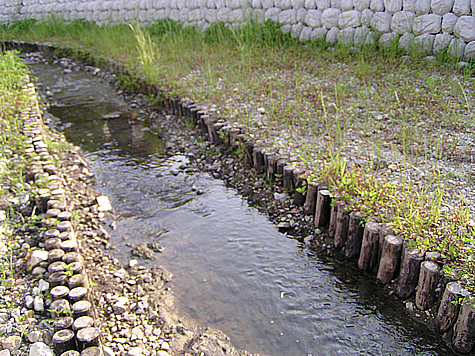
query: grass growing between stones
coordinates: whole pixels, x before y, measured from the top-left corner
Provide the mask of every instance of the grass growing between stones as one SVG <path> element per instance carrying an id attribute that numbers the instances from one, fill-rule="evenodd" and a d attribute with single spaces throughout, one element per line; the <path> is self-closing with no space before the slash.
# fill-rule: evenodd
<path id="1" fill-rule="evenodd" d="M 46 22 L 26 21 L 3 29 L 3 38 L 41 41 L 87 49 L 100 56 L 112 58 L 146 77 L 148 81 L 161 84 L 167 94 L 190 98 L 211 112 L 247 129 L 249 135 L 281 154 L 301 158 L 297 164 L 310 171 L 313 179 L 327 184 L 336 200 L 341 200 L 354 209 L 393 225 L 397 231 L 423 250 L 439 251 L 453 273 L 463 278 L 469 288 L 474 289 L 473 254 L 475 247 L 473 234 L 475 197 L 473 186 L 475 170 L 474 109 L 475 85 L 473 76 L 475 65 L 473 61 L 461 72 L 456 69 L 456 60 L 443 53 L 438 55 L 439 61 L 425 61 L 420 53 L 414 52 L 412 57 L 405 56 L 393 49 L 371 48 L 352 50 L 337 46 L 330 48 L 324 43 L 301 43 L 281 32 L 278 25 L 268 22 L 261 25 L 250 21 L 240 29 L 231 29 L 219 23 L 202 32 L 192 27 L 184 27 L 172 21 L 163 21 L 146 27 L 118 25 L 100 27 L 80 20 L 69 24 L 54 19 Z"/>

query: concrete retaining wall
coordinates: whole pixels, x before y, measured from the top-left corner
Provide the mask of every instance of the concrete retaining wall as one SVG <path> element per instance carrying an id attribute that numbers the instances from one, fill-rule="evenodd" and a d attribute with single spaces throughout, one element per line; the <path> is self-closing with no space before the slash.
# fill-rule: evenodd
<path id="1" fill-rule="evenodd" d="M 302 40 L 326 39 L 328 43 L 342 42 L 349 46 L 358 46 L 372 43 L 377 39 L 382 46 L 388 46 L 397 41 L 400 48 L 408 49 L 413 45 L 422 50 L 437 53 L 447 48 L 458 57 L 475 58 L 475 0 L 58 0 L 0 0 L 0 23 L 10 23 L 27 18 L 46 19 L 53 15 L 66 20 L 84 19 L 102 24 L 138 21 L 145 24 L 168 18 L 204 29 L 214 23 L 221 21 L 237 26 L 252 16 L 261 22 L 269 19 L 284 24 L 283 30 Z"/>

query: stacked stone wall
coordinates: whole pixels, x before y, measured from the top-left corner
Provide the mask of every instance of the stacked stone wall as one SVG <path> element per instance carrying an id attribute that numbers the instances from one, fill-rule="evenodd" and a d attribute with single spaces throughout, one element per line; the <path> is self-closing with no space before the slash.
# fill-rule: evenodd
<path id="1" fill-rule="evenodd" d="M 0 0 L 0 23 L 10 23 L 23 19 L 33 18 L 38 20 L 50 18 L 52 15 L 67 20 L 83 19 L 101 24 L 112 23 L 137 22 L 146 24 L 169 18 L 184 24 L 197 25 L 201 30 L 220 20 L 236 27 L 252 17 L 262 22 L 270 19 L 283 24 L 283 30 L 302 40 L 325 39 L 328 43 L 342 42 L 348 46 L 359 46 L 377 41 L 383 46 L 389 46 L 395 43 L 402 49 L 409 50 L 411 46 L 424 51 L 436 53 L 447 49 L 458 57 L 475 58 L 475 0 Z"/>

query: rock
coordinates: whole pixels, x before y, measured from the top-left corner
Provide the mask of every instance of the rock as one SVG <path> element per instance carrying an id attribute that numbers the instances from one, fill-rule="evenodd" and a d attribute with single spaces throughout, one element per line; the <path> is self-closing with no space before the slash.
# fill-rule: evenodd
<path id="1" fill-rule="evenodd" d="M 425 15 L 419 16 L 414 19 L 413 26 L 413 32 L 416 36 L 426 34 L 435 34 L 441 32 L 442 22 L 442 16 L 434 14 L 429 14 Z"/>
<path id="2" fill-rule="evenodd" d="M 405 11 L 401 11 L 394 14 L 391 20 L 391 29 L 392 31 L 398 33 L 396 34 L 402 35 L 408 32 L 411 32 L 412 30 L 413 23 L 415 18 L 415 14 L 413 12 Z"/>
<path id="3" fill-rule="evenodd" d="M 49 290 L 50 289 L 50 285 L 49 282 L 45 281 L 42 279 L 40 279 L 38 283 L 39 292 L 42 293 L 43 293 Z"/>
<path id="4" fill-rule="evenodd" d="M 456 36 L 467 42 L 475 41 L 475 16 L 461 16 L 457 21 L 454 27 L 453 31 Z"/>
<path id="5" fill-rule="evenodd" d="M 142 339 L 144 336 L 144 334 L 141 328 L 139 327 L 134 327 L 131 331 L 132 336 L 138 339 Z"/>
<path id="6" fill-rule="evenodd" d="M 415 39 L 414 35 L 410 33 L 404 33 L 399 40 L 399 49 L 405 50 L 409 50 L 413 44 Z"/>
<path id="7" fill-rule="evenodd" d="M 364 9 L 361 15 L 361 24 L 364 26 L 369 27 L 371 26 L 371 22 L 374 15 L 374 13 L 373 11 L 369 9 Z"/>
<path id="8" fill-rule="evenodd" d="M 416 36 L 414 39 L 415 46 L 421 51 L 424 52 L 430 52 L 433 50 L 433 46 L 435 39 L 435 35 L 425 34 L 424 35 Z"/>
<path id="9" fill-rule="evenodd" d="M 430 10 L 431 6 L 431 0 L 416 0 L 415 5 L 415 11 L 417 15 L 421 15 L 428 14 Z"/>
<path id="10" fill-rule="evenodd" d="M 168 351 L 170 350 L 170 346 L 168 342 L 166 341 L 162 342 L 162 343 L 160 347 L 161 350 Z"/>
<path id="11" fill-rule="evenodd" d="M 9 356 L 11 355 L 10 350 L 6 349 L 0 351 L 0 356 Z"/>
<path id="12" fill-rule="evenodd" d="M 432 13 L 440 15 L 444 15 L 450 12 L 451 11 L 454 4 L 454 0 L 432 0 L 431 6 L 432 12 Z"/>
<path id="13" fill-rule="evenodd" d="M 371 1 L 372 0 L 353 0 L 355 9 L 359 11 L 363 11 L 367 9 L 369 9 Z"/>
<path id="14" fill-rule="evenodd" d="M 384 0 L 385 11 L 386 11 L 393 14 L 397 12 L 401 11 L 403 3 L 402 4 L 402 0 Z"/>
<path id="15" fill-rule="evenodd" d="M 352 10 L 350 11 L 346 11 L 341 13 L 339 17 L 338 24 L 341 29 L 347 28 L 350 27 L 355 28 L 360 26 L 361 25 L 360 16 L 360 12 L 356 10 Z"/>
<path id="16" fill-rule="evenodd" d="M 34 298 L 33 305 L 33 309 L 38 313 L 43 313 L 44 311 L 44 303 L 43 298 L 42 298 L 39 296 L 35 296 Z"/>
<path id="17" fill-rule="evenodd" d="M 384 1 L 382 0 L 371 0 L 370 7 L 371 10 L 375 12 L 380 12 L 384 11 Z"/>
<path id="18" fill-rule="evenodd" d="M 446 33 L 441 33 L 443 34 L 437 34 L 435 38 L 433 49 L 434 53 L 438 53 L 442 51 L 449 46 L 451 40 L 454 37 Z"/>
<path id="19" fill-rule="evenodd" d="M 38 266 L 34 268 L 31 273 L 34 276 L 38 276 L 43 275 L 46 271 L 46 269 L 40 266 Z"/>
<path id="20" fill-rule="evenodd" d="M 470 5 L 470 0 L 455 0 L 454 3 L 452 11 L 456 16 L 464 16 L 469 14 L 470 13 L 470 9 L 471 3 Z"/>
<path id="21" fill-rule="evenodd" d="M 475 58 L 475 41 L 472 41 L 466 45 L 464 53 L 464 57 L 469 58 Z M 461 63 L 463 62 L 458 62 Z"/>
<path id="22" fill-rule="evenodd" d="M 442 21 L 442 31 L 446 33 L 452 33 L 453 31 L 453 29 L 459 17 L 452 13 L 447 13 L 449 14 L 444 15 Z"/>
<path id="23" fill-rule="evenodd" d="M 115 356 L 115 355 L 112 349 L 106 346 L 103 346 L 102 348 L 104 356 Z"/>
<path id="24" fill-rule="evenodd" d="M 99 211 L 108 211 L 112 210 L 112 207 L 108 197 L 106 196 L 100 196 L 96 198 L 97 204 L 99 205 L 98 210 Z"/>
<path id="25" fill-rule="evenodd" d="M 53 352 L 45 343 L 41 342 L 37 342 L 37 343 L 32 344 L 29 349 L 29 356 L 54 356 Z"/>
<path id="26" fill-rule="evenodd" d="M 140 347 L 133 347 L 128 351 L 128 355 L 131 356 L 142 356 L 144 350 Z"/>
<path id="27" fill-rule="evenodd" d="M 322 11 L 320 10 L 308 10 L 306 16 L 304 20 L 304 23 L 311 27 L 321 27 L 321 21 Z"/>
<path id="28" fill-rule="evenodd" d="M 32 269 L 41 264 L 39 263 L 46 262 L 48 259 L 48 251 L 42 250 L 34 250 L 31 255 L 28 261 L 28 267 L 32 268 Z"/>
<path id="29" fill-rule="evenodd" d="M 33 309 L 33 307 L 34 297 L 30 295 L 27 295 L 25 298 L 25 307 L 28 309 Z"/>
<path id="30" fill-rule="evenodd" d="M 20 347 L 22 339 L 20 336 L 16 335 L 11 335 L 13 336 L 9 336 L 3 340 L 1 344 L 2 344 L 3 348 L 8 350 L 11 351 L 17 350 Z"/>
<path id="31" fill-rule="evenodd" d="M 376 31 L 380 33 L 385 33 L 390 32 L 390 28 L 391 20 L 392 15 L 390 13 L 382 12 L 376 12 L 372 18 L 371 23 L 371 27 Z"/>
<path id="32" fill-rule="evenodd" d="M 170 355 L 167 351 L 161 350 L 157 352 L 156 356 L 170 356 Z"/>
<path id="33" fill-rule="evenodd" d="M 50 336 L 46 330 L 36 330 L 29 332 L 27 335 L 27 339 L 28 339 L 30 343 L 42 342 L 47 344 L 51 341 L 51 337 Z"/>
<path id="34" fill-rule="evenodd" d="M 330 30 L 338 26 L 338 21 L 341 11 L 341 10 L 333 8 L 329 8 L 329 9 L 324 10 L 321 16 L 321 22 L 322 26 Z"/>
<path id="35" fill-rule="evenodd" d="M 154 254 L 152 250 L 148 247 L 146 242 L 143 242 L 133 247 L 132 251 L 131 252 L 132 255 L 143 259 L 152 259 L 154 258 Z"/>

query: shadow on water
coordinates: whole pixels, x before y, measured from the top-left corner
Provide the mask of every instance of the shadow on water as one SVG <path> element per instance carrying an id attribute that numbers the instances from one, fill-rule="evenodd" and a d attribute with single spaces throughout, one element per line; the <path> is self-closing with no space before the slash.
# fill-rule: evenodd
<path id="1" fill-rule="evenodd" d="M 49 111 L 60 120 L 56 124 L 74 144 L 81 146 L 101 184 L 100 189 L 110 197 L 118 217 L 117 228 L 111 235 L 114 256 L 124 261 L 130 258 L 128 244 L 134 245 L 143 242 L 158 242 L 166 249 L 150 261 L 140 261 L 147 266 L 163 265 L 175 275 L 173 289 L 180 310 L 199 323 L 221 329 L 230 336 L 236 347 L 271 355 L 348 355 L 357 353 L 371 355 L 447 355 L 451 353 L 436 336 L 407 316 L 401 303 L 396 301 L 364 274 L 358 273 L 345 262 L 322 255 L 279 232 L 266 216 L 251 206 L 233 190 L 203 172 L 179 170 L 188 164 L 188 156 L 167 154 L 165 141 L 154 132 L 153 124 L 141 116 L 140 111 L 128 108 L 125 102 L 108 87 L 95 77 L 79 72 L 63 75 L 61 68 L 35 63 L 32 68 L 42 84 L 52 92 L 53 103 Z M 198 195 L 197 187 L 205 193 Z"/>

